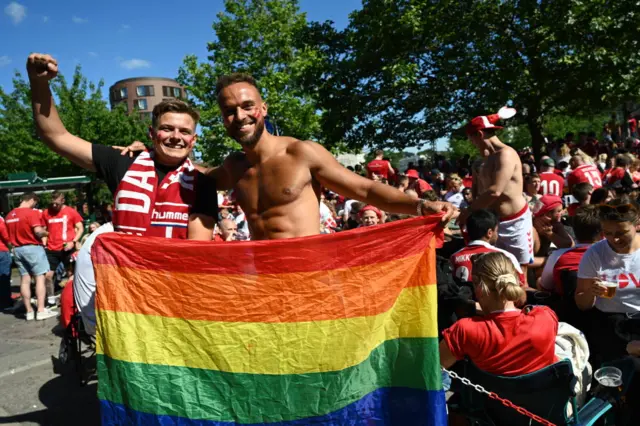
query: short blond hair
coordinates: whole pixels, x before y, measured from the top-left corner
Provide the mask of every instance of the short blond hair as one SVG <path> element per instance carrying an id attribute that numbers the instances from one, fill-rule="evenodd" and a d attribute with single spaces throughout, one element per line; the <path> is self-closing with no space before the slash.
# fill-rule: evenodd
<path id="1" fill-rule="evenodd" d="M 521 299 L 525 294 L 524 290 L 521 288 L 516 269 L 511 260 L 504 254 L 500 252 L 491 252 L 480 255 L 476 258 L 473 266 L 473 280 L 474 286 L 479 287 L 485 295 L 492 292 L 497 293 L 500 299 L 513 302 Z"/>

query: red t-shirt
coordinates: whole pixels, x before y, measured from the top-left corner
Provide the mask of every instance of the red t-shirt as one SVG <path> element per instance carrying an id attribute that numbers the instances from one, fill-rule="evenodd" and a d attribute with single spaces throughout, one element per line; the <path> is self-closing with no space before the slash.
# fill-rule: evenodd
<path id="1" fill-rule="evenodd" d="M 607 184 L 610 185 L 618 181 L 623 179 L 626 172 L 624 168 L 618 167 L 617 167 L 612 170 L 610 170 L 607 176 Z"/>
<path id="2" fill-rule="evenodd" d="M 427 182 L 421 179 L 417 179 L 414 189 L 420 197 L 424 192 L 432 190 L 432 189 L 431 185 Z"/>
<path id="3" fill-rule="evenodd" d="M 590 183 L 593 187 L 594 190 L 602 187 L 602 176 L 600 172 L 596 166 L 591 164 L 586 164 L 578 167 L 569 174 L 568 179 L 568 184 L 570 191 L 575 184 L 582 183 Z"/>
<path id="4" fill-rule="evenodd" d="M 491 252 L 501 252 L 511 259 L 519 273 L 519 278 L 521 283 L 524 283 L 524 276 L 522 273 L 520 265 L 518 265 L 517 260 L 511 254 L 507 254 L 506 252 L 483 241 L 472 241 L 464 248 L 456 252 L 450 257 L 450 261 L 452 268 L 453 276 L 463 281 L 472 281 L 472 275 L 473 265 L 471 258 L 475 255 Z"/>
<path id="5" fill-rule="evenodd" d="M 555 351 L 555 342 L 558 326 L 558 318 L 552 310 L 545 306 L 536 306 L 528 313 L 519 310 L 493 313 L 480 317 L 466 318 L 460 320 L 451 327 L 443 331 L 444 340 L 456 359 L 461 360 L 466 356 L 480 369 L 494 375 L 517 376 L 534 372 L 553 364 L 556 360 Z"/>
<path id="6" fill-rule="evenodd" d="M 637 120 L 634 118 L 632 118 L 628 120 L 629 128 L 630 132 L 635 132 L 637 128 Z"/>
<path id="7" fill-rule="evenodd" d="M 9 251 L 8 247 L 9 241 L 8 231 L 4 220 L 1 216 L 0 219 L 0 252 L 5 252 Z"/>
<path id="8" fill-rule="evenodd" d="M 563 197 L 564 183 L 564 179 L 560 176 L 552 172 L 544 172 L 540 174 L 541 184 L 539 194 L 544 195 L 550 194 L 555 195 L 559 197 Z"/>
<path id="9" fill-rule="evenodd" d="M 52 251 L 62 251 L 64 243 L 73 241 L 76 235 L 75 230 L 75 225 L 84 221 L 76 210 L 68 206 L 63 206 L 58 213 L 48 209 L 43 212 L 43 219 L 47 227 L 49 233 L 48 237 L 47 248 Z"/>
<path id="10" fill-rule="evenodd" d="M 558 294 L 563 295 L 563 287 L 561 279 L 561 273 L 566 270 L 577 272 L 581 260 L 585 252 L 589 249 L 591 245 L 585 245 L 570 249 L 561 255 L 557 260 L 553 268 L 553 279 L 555 291 Z"/>
<path id="11" fill-rule="evenodd" d="M 472 177 L 467 177 L 462 179 L 463 186 L 466 188 L 472 188 L 473 182 L 473 181 Z"/>
<path id="12" fill-rule="evenodd" d="M 42 245 L 42 241 L 34 234 L 33 228 L 37 226 L 45 227 L 41 212 L 35 209 L 27 208 L 16 208 L 9 213 L 6 218 L 6 222 L 10 241 L 14 247 L 18 247 L 26 245 Z"/>
<path id="13" fill-rule="evenodd" d="M 371 178 L 373 174 L 379 175 L 388 180 L 390 162 L 383 160 L 372 160 L 367 166 L 368 177 Z"/>

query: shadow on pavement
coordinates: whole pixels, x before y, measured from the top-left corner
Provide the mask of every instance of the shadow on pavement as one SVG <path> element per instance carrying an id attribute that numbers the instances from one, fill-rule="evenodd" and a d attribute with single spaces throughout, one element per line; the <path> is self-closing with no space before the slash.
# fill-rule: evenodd
<path id="1" fill-rule="evenodd" d="M 0 424 L 6 424 L 28 422 L 49 426 L 65 425 L 80 425 L 87 426 L 100 425 L 99 404 L 97 397 L 97 382 L 94 380 L 85 386 L 80 386 L 78 377 L 72 365 L 68 366 L 59 366 L 57 359 L 52 357 L 55 371 L 63 373 L 43 385 L 39 390 L 39 399 L 47 409 L 11 416 L 0 416 Z M 11 391 L 6 389 L 2 391 Z"/>

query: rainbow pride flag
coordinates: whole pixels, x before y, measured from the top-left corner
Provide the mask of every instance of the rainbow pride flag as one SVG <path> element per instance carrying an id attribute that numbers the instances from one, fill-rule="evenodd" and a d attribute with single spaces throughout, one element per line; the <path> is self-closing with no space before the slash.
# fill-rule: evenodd
<path id="1" fill-rule="evenodd" d="M 204 243 L 108 234 L 99 237 L 93 248 L 96 278 L 98 392 L 104 425 L 395 425 L 447 425 L 445 402 L 441 381 L 437 333 L 437 295 L 434 238 L 438 218 L 421 218 L 330 235 L 287 240 L 228 243 Z"/>

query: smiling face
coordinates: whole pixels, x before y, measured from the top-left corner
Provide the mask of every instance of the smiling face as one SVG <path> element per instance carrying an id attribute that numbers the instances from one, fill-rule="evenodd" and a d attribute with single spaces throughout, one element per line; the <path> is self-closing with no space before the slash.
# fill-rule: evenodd
<path id="1" fill-rule="evenodd" d="M 370 210 L 368 210 L 363 213 L 362 218 L 362 225 L 366 227 L 375 225 L 379 224 L 379 219 L 377 215 L 374 211 Z"/>
<path id="2" fill-rule="evenodd" d="M 623 222 L 608 220 L 602 220 L 602 228 L 604 236 L 613 250 L 619 253 L 628 253 L 636 235 L 636 228 L 634 223 L 627 221 Z"/>
<path id="3" fill-rule="evenodd" d="M 263 101 L 256 87 L 248 83 L 242 82 L 238 82 L 230 85 L 222 89 L 218 97 L 218 101 L 222 115 L 224 125 L 228 135 L 239 143 L 244 147 L 254 147 L 264 133 L 265 125 L 265 118 L 267 114 L 267 106 Z"/>
<path id="4" fill-rule="evenodd" d="M 196 124 L 193 118 L 187 113 L 183 113 L 167 112 L 159 117 L 155 128 L 150 128 L 149 136 L 153 143 L 157 161 L 161 164 L 168 166 L 175 166 L 181 164 L 187 157 L 195 144 L 197 137 L 195 133 Z"/>

